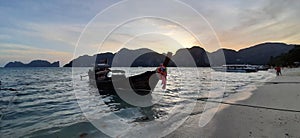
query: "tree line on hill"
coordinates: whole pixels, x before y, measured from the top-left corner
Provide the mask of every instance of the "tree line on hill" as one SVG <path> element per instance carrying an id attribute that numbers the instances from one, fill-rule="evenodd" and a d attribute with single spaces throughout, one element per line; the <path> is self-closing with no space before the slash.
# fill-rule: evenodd
<path id="1" fill-rule="evenodd" d="M 295 46 L 295 48 L 294 48 L 287 53 L 284 53 L 279 56 L 275 57 L 271 57 L 271 58 L 268 64 L 272 66 L 276 66 L 293 67 L 299 67 L 300 65 L 300 48 L 299 46 Z"/>

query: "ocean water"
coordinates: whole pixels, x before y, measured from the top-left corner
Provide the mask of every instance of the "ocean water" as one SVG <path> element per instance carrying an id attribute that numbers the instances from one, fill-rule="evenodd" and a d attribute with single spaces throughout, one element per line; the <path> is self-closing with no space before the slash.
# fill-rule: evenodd
<path id="1" fill-rule="evenodd" d="M 163 91 L 159 82 L 153 93 L 148 97 L 138 97 L 135 101 L 130 101 L 114 96 L 100 95 L 98 91 L 94 86 L 90 85 L 87 77 L 79 77 L 86 76 L 89 68 L 0 68 L 0 79 L 2 83 L 0 94 L 0 108 L 1 114 L 0 133 L 0 137 L 88 137 L 139 137 L 143 136 L 154 137 L 164 136 L 170 133 L 182 124 L 190 115 L 199 114 L 207 110 L 204 106 L 205 102 L 198 99 L 221 99 L 231 97 L 236 94 L 252 89 L 275 77 L 274 73 L 266 71 L 260 71 L 256 73 L 232 73 L 216 72 L 209 68 L 168 68 L 168 76 L 167 89 Z M 127 76 L 141 73 L 148 70 L 153 70 L 156 68 L 116 68 L 125 70 Z M 143 103 L 148 105 L 140 106 L 138 102 L 141 98 Z M 204 108 L 198 109 L 199 104 Z"/>

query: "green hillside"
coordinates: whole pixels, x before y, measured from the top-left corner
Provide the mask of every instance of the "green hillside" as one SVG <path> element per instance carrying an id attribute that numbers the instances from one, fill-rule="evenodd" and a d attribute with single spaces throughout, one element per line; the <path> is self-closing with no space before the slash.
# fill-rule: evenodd
<path id="1" fill-rule="evenodd" d="M 300 59 L 300 47 L 298 46 L 296 46 L 296 47 L 289 51 L 288 53 L 284 54 L 281 55 L 274 58 L 272 57 L 270 60 L 269 65 L 274 66 L 286 66 L 284 67 L 290 66 L 294 67 L 295 66 L 299 66 L 300 64 L 299 65 Z"/>

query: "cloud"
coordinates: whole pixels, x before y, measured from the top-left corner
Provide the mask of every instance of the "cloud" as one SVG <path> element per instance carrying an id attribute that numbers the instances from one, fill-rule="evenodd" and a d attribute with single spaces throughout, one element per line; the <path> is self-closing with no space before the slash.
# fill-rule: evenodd
<path id="1" fill-rule="evenodd" d="M 68 51 L 73 51 L 76 43 L 81 32 L 83 28 L 83 25 L 77 24 L 40 24 L 28 22 L 20 22 L 21 25 L 22 23 L 22 29 L 21 29 L 17 27 L 12 28 L 10 27 L 5 27 L 0 28 L 0 30 L 5 34 L 1 35 L 0 34 L 0 39 L 4 42 L 9 43 L 13 43 L 27 45 L 35 46 L 39 48 L 46 48 L 55 50 Z"/>
<path id="2" fill-rule="evenodd" d="M 25 32 L 24 31 L 25 35 L 30 36 L 37 38 L 39 38 L 39 37 L 49 42 L 58 42 L 64 44 L 65 46 L 69 46 L 73 47 L 75 46 L 79 36 L 83 29 L 83 25 L 77 24 L 42 24 L 29 23 L 23 25 L 27 27 L 25 28 L 31 29 L 31 31 Z"/>
<path id="3" fill-rule="evenodd" d="M 241 1 L 237 0 L 220 0 L 210 1 L 206 0 L 199 2 L 191 0 L 187 0 L 187 3 L 191 5 L 206 17 L 213 27 L 217 33 L 220 39 L 222 46 L 226 48 L 232 48 L 236 50 L 250 46 L 256 44 L 263 42 L 270 41 L 279 41 L 287 43 L 300 43 L 296 38 L 300 29 L 298 25 L 300 22 L 300 18 L 297 18 L 300 13 L 300 1 L 290 0 L 245 0 Z"/>
<path id="4" fill-rule="evenodd" d="M 116 52 L 125 41 L 127 47 L 140 48 L 145 47 L 154 48 L 159 52 L 165 50 L 163 46 L 160 50 L 159 46 L 173 45 L 178 42 L 183 47 L 189 47 L 193 45 L 200 45 L 209 51 L 213 51 L 219 48 L 213 32 L 210 27 L 215 30 L 223 47 L 228 48 L 232 48 L 237 50 L 258 43 L 268 41 L 280 41 L 288 43 L 300 43 L 299 37 L 300 25 L 300 18 L 298 18 L 300 6 L 300 1 L 294 0 L 216 0 L 186 0 L 182 1 L 195 9 L 188 8 L 183 4 L 178 4 L 177 1 L 139 1 L 131 0 L 109 8 L 108 7 L 117 2 L 110 0 L 99 1 L 93 0 L 89 2 L 75 1 L 60 1 L 56 0 L 48 2 L 29 1 L 23 2 L 2 2 L 0 6 L 0 39 L 2 44 L 10 44 L 11 49 L 6 46 L 6 53 L 1 50 L 1 54 L 19 53 L 24 56 L 22 59 L 29 59 L 32 55 L 25 52 L 32 47 L 35 52 L 42 51 L 43 54 L 59 56 L 57 52 L 63 55 L 74 51 L 78 38 L 83 33 L 76 49 L 75 57 L 86 54 L 91 55 L 97 53 L 104 39 L 108 36 L 101 51 L 109 51 Z M 84 26 L 100 12 L 104 12 L 95 18 L 85 31 Z M 199 18 L 192 10 L 199 12 L 204 18 Z M 158 18 L 136 18 L 150 15 Z M 22 48 L 17 46 L 22 44 Z M 110 36 L 107 35 L 112 31 Z M 104 11 L 107 7 L 108 11 Z M 189 35 L 189 31 L 193 33 Z M 199 41 L 195 39 L 199 37 Z M 35 53 L 36 57 L 39 53 Z M 30 48 L 23 47 L 30 46 Z"/>
<path id="5" fill-rule="evenodd" d="M 0 34 L 0 40 L 5 40 L 13 38 L 9 35 L 1 34 Z"/>

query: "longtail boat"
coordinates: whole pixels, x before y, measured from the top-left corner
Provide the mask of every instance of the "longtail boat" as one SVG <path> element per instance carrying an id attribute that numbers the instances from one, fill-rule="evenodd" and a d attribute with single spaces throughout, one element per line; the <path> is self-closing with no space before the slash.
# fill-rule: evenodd
<path id="1" fill-rule="evenodd" d="M 147 71 L 143 73 L 140 74 L 127 77 L 125 75 L 125 71 L 121 70 L 110 70 L 110 66 L 106 63 L 102 63 L 104 64 L 97 64 L 93 69 L 89 70 L 88 74 L 90 83 L 96 86 L 101 94 L 116 94 L 116 91 L 132 91 L 132 90 L 136 93 L 140 95 L 146 95 L 152 92 L 154 89 L 159 80 L 159 77 L 156 71 L 156 70 L 151 71 Z M 164 66 L 167 67 L 169 63 L 172 53 L 170 52 L 169 51 L 163 63 Z"/>

